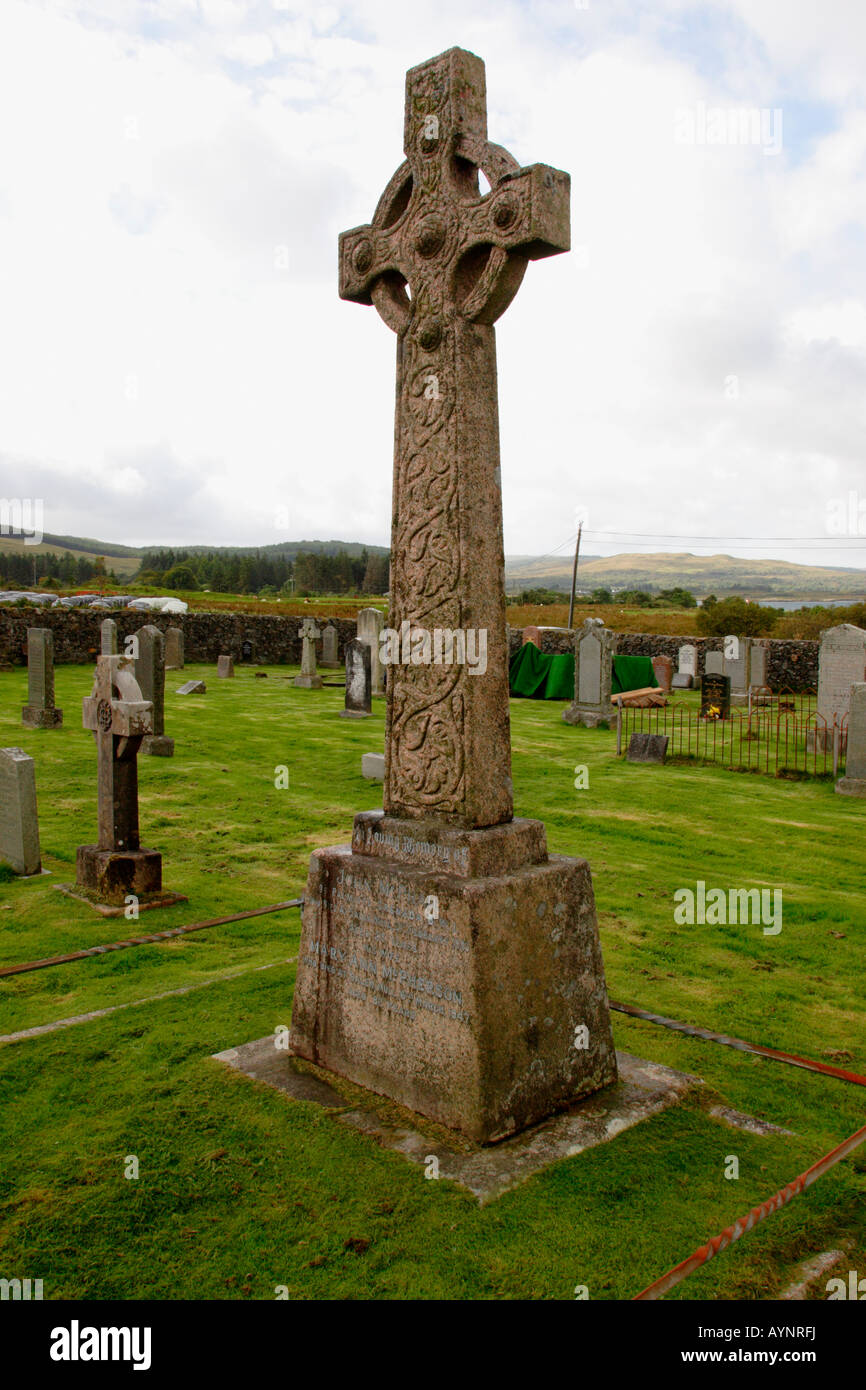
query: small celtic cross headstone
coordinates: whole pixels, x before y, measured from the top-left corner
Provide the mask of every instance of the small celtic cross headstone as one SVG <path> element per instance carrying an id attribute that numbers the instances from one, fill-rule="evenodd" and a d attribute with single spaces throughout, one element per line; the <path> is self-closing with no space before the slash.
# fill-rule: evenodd
<path id="1" fill-rule="evenodd" d="M 314 619 L 307 619 L 302 622 L 300 629 L 300 635 L 302 639 L 302 649 L 301 672 L 294 680 L 294 685 L 303 688 L 321 688 L 323 684 L 321 677 L 317 674 L 316 655 L 316 643 L 321 636 L 321 631 Z"/>

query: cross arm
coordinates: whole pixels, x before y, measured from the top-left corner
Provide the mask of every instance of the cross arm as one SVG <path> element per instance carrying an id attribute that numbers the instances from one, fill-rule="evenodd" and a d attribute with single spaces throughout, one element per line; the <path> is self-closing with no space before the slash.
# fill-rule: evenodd
<path id="1" fill-rule="evenodd" d="M 564 252 L 570 249 L 570 177 L 566 172 L 541 164 L 535 164 L 504 175 L 488 196 L 479 204 L 473 217 L 470 238 L 474 242 L 483 241 L 534 260 Z"/>

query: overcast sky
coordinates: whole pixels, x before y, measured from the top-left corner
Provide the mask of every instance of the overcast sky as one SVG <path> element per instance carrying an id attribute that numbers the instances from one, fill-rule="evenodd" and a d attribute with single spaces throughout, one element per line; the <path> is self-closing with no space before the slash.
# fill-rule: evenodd
<path id="1" fill-rule="evenodd" d="M 530 265 L 520 293 L 497 327 L 506 553 L 566 551 L 582 514 L 588 553 L 643 549 L 771 555 L 811 563 L 866 565 L 866 3 L 862 0 L 496 0 L 371 0 L 322 6 L 282 0 L 1 0 L 0 26 L 0 496 L 44 498 L 45 530 L 131 543 L 265 544 L 304 537 L 389 543 L 395 338 L 373 311 L 337 298 L 337 233 L 367 220 L 401 156 L 405 69 L 455 44 L 481 54 L 487 65 L 489 135 L 523 163 L 547 162 L 572 173 L 572 252 Z M 713 112 L 734 107 L 765 112 L 759 143 L 718 144 Z"/>

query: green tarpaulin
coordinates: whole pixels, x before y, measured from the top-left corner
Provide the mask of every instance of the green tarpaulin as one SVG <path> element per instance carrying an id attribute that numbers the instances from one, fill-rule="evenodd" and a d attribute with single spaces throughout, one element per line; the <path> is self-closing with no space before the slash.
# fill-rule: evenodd
<path id="1" fill-rule="evenodd" d="M 510 662 L 510 694 L 517 697 L 545 699 L 574 699 L 575 658 L 573 654 L 544 654 L 531 642 L 523 645 Z M 658 685 L 650 658 L 638 656 L 613 656 L 612 694 Z"/>

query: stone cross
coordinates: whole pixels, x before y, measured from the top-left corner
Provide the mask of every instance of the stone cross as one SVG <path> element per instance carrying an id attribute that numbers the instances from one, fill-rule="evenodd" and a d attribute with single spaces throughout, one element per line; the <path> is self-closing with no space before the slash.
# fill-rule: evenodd
<path id="1" fill-rule="evenodd" d="M 22 723 L 29 728 L 49 728 L 62 726 L 62 710 L 55 708 L 54 681 L 54 653 L 53 634 L 50 629 L 27 628 L 28 681 L 28 703 L 22 710 Z"/>
<path id="2" fill-rule="evenodd" d="M 302 622 L 300 629 L 300 635 L 302 639 L 302 652 L 301 671 L 294 681 L 294 685 L 306 688 L 318 688 L 322 686 L 322 681 L 317 672 L 316 659 L 316 642 L 321 636 L 321 631 L 314 619 L 307 619 Z"/>
<path id="3" fill-rule="evenodd" d="M 152 732 L 152 704 L 143 700 L 134 673 L 134 661 L 120 656 L 102 656 L 97 660 L 95 681 L 91 695 L 83 699 L 83 726 L 95 733 L 98 756 L 98 811 L 99 849 L 134 851 L 140 849 L 138 801 L 137 756 L 142 738 Z"/>
<path id="4" fill-rule="evenodd" d="M 512 819 L 507 658 L 505 647 L 504 572 L 494 324 L 516 294 L 529 261 L 569 249 L 569 175 L 541 164 L 521 168 L 511 155 L 487 139 L 485 70 L 482 59 L 456 47 L 407 72 L 404 135 L 405 160 L 387 185 L 370 223 L 341 234 L 339 256 L 340 297 L 374 307 L 398 337 L 390 620 L 392 629 L 484 632 L 488 655 L 485 673 L 461 663 L 395 664 L 389 668 L 384 799 L 385 814 L 415 818 L 433 816 L 466 828 L 496 825 Z M 479 170 L 488 179 L 490 192 L 479 192 Z"/>

